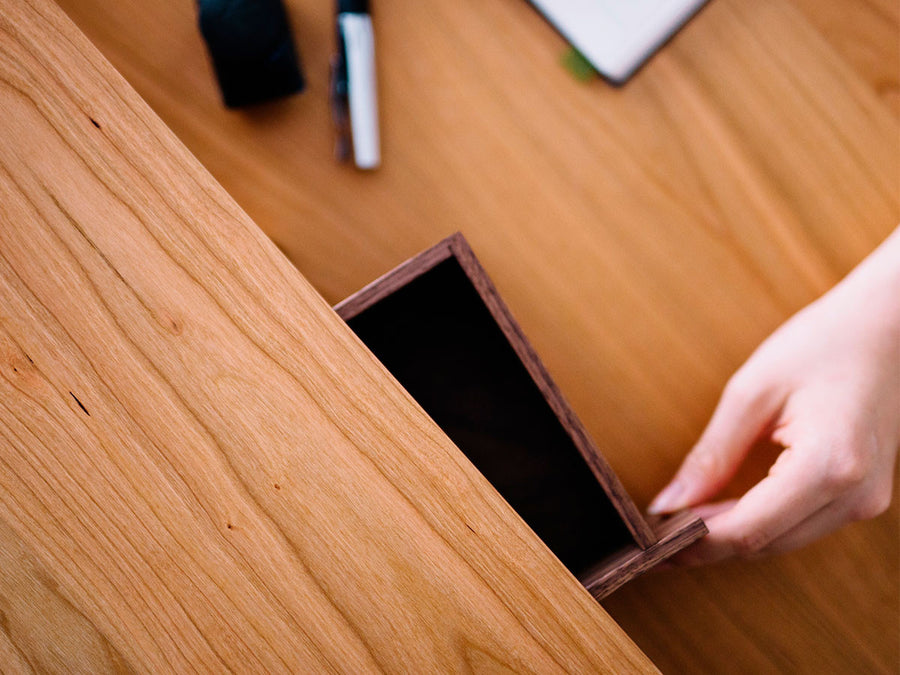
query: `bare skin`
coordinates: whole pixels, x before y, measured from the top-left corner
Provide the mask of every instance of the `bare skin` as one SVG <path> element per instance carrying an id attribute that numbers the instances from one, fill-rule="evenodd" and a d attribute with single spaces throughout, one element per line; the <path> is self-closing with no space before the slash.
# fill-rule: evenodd
<path id="1" fill-rule="evenodd" d="M 733 557 L 747 558 L 789 551 L 803 546 L 851 522 L 877 516 L 887 509 L 892 498 L 894 469 L 900 443 L 900 228 L 836 287 L 790 319 L 770 336 L 730 380 L 706 429 L 671 481 L 650 505 L 650 512 L 666 513 L 690 506 L 706 519 L 710 534 L 675 558 L 675 563 L 691 565 L 711 563 Z M 735 473 L 757 440 L 768 439 L 785 447 L 767 476 L 738 500 L 712 501 Z"/>

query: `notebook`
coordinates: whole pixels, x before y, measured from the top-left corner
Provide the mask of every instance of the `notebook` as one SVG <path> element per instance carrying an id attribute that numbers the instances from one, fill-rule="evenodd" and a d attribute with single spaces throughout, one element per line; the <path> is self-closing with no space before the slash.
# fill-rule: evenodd
<path id="1" fill-rule="evenodd" d="M 707 0 L 529 0 L 603 76 L 616 83 L 623 83 L 696 12 L 704 5 Z"/>

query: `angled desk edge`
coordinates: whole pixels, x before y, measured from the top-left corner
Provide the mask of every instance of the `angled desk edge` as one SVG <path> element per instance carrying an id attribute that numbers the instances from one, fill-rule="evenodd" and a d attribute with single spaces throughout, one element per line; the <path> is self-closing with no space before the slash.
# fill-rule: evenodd
<path id="1" fill-rule="evenodd" d="M 236 668 L 269 672 L 316 669 L 353 671 L 504 667 L 519 671 L 647 671 L 652 665 L 359 343 L 325 303 L 60 11 L 47 0 L 1 0 L 0 8 L 0 536 L 0 659 L 22 669 L 148 670 Z"/>

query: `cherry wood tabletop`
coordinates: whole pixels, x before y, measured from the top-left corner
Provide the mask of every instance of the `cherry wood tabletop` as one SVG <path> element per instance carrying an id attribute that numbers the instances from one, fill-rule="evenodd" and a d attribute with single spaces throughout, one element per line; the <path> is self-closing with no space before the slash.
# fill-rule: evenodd
<path id="1" fill-rule="evenodd" d="M 202 672 L 656 672 L 653 665 L 363 346 L 348 327 L 56 6 L 47 0 L 1 0 L 0 7 L 0 669 L 3 673 Z"/>
<path id="2" fill-rule="evenodd" d="M 703 428 L 728 377 L 777 325 L 839 280 L 900 222 L 900 6 L 893 0 L 713 0 L 623 88 L 576 80 L 559 64 L 565 43 L 524 0 L 374 1 L 384 167 L 366 174 L 335 162 L 327 91 L 328 61 L 335 47 L 332 2 L 286 1 L 308 82 L 304 94 L 244 111 L 224 110 L 196 24 L 194 1 L 61 0 L 65 11 L 328 302 L 335 303 L 455 230 L 463 232 L 569 401 L 640 507 L 663 486 Z M 899 653 L 898 508 L 896 499 L 887 514 L 781 558 L 648 575 L 605 599 L 604 606 L 661 669 L 671 672 L 896 672 Z M 735 490 L 764 474 L 773 456 L 761 450 Z"/>

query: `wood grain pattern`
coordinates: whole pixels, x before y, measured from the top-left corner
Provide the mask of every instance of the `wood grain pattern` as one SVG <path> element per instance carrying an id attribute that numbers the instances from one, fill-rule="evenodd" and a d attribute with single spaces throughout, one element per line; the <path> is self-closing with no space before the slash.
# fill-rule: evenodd
<path id="1" fill-rule="evenodd" d="M 855 70 L 861 77 L 861 81 L 875 92 L 896 115 L 900 116 L 900 25 L 900 5 L 892 0 L 866 0 L 855 3 L 852 9 L 839 2 L 816 2 L 812 0 L 792 0 L 812 26 L 819 30 L 831 46 L 840 53 L 846 64 Z"/>
<path id="2" fill-rule="evenodd" d="M 689 510 L 685 510 L 655 523 L 655 543 L 650 547 L 643 549 L 637 546 L 632 546 L 599 563 L 594 569 L 580 575 L 580 579 L 590 593 L 598 599 L 604 598 L 631 580 L 636 578 L 709 532 L 702 520 Z"/>
<path id="3" fill-rule="evenodd" d="M 648 661 L 349 332 L 346 326 L 54 5 L 42 0 L 3 0 L 0 4 L 0 555 L 0 650 L 4 669 L 66 672 L 143 671 L 341 672 L 479 670 L 529 672 L 652 671 Z"/>
<path id="4" fill-rule="evenodd" d="M 773 328 L 844 275 L 900 222 L 900 135 L 890 82 L 897 80 L 897 21 L 894 0 L 714 0 L 623 89 L 574 82 L 557 63 L 565 43 L 526 3 L 519 0 L 426 2 L 383 0 L 374 5 L 384 149 L 384 170 L 367 176 L 334 164 L 327 95 L 327 63 L 334 41 L 330 3 L 287 1 L 310 85 L 306 95 L 237 115 L 222 110 L 189 3 L 150 3 L 133 0 L 62 0 L 63 7 L 329 301 L 335 302 L 448 234 L 460 229 L 473 245 L 553 376 L 639 506 L 661 488 L 703 428 L 728 377 Z M 645 576 L 614 594 L 603 604 L 666 672 L 896 672 L 900 636 L 890 629 L 899 614 L 897 500 L 889 513 L 874 522 L 856 525 L 804 551 L 778 559 Z"/>

